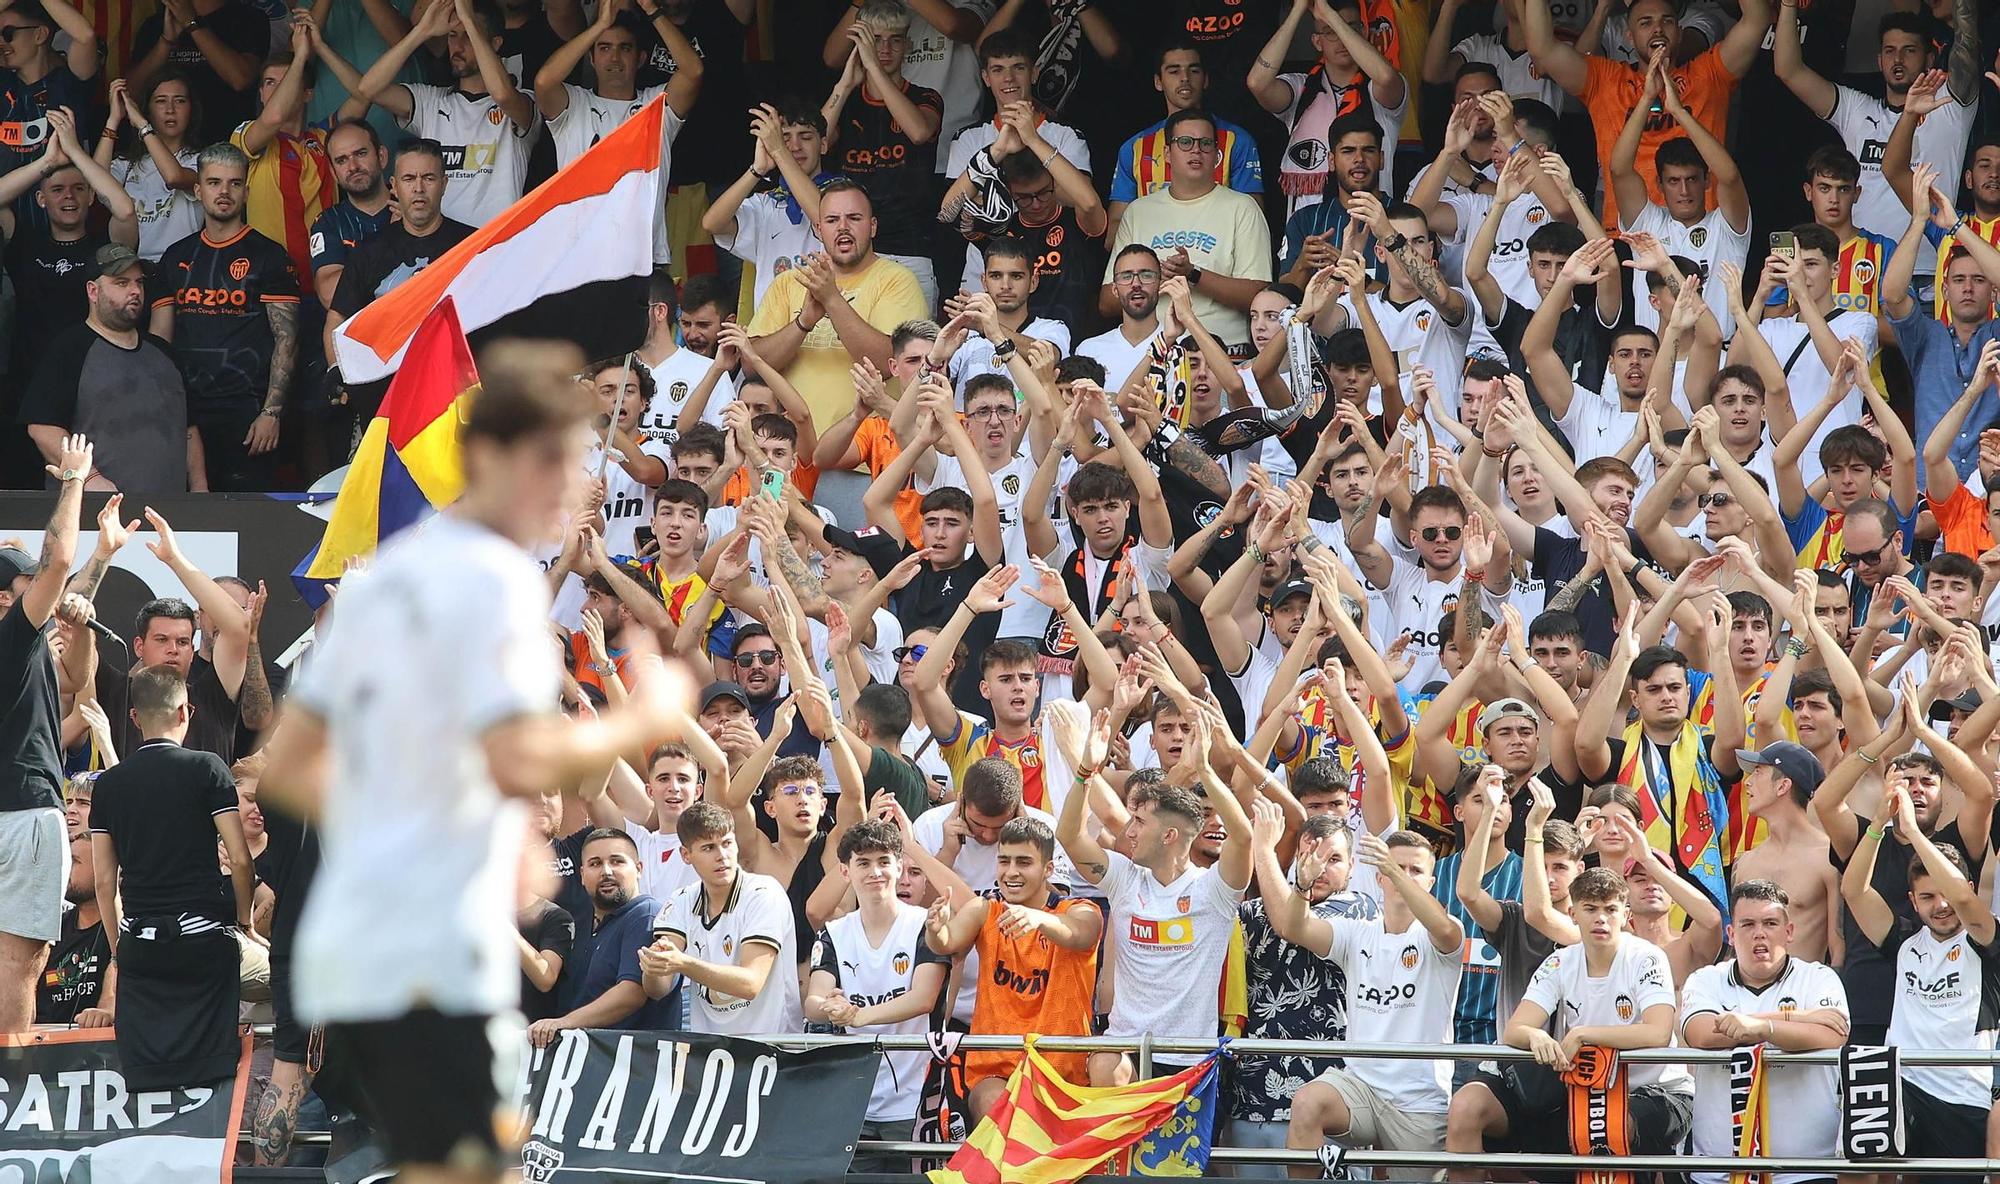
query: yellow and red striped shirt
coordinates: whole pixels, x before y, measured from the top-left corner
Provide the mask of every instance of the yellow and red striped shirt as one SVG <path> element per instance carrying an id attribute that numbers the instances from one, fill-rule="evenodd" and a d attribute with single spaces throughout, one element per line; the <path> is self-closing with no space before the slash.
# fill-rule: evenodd
<path id="1" fill-rule="evenodd" d="M 1950 317 L 1944 283 L 1948 259 L 1956 245 L 1955 236 L 1947 234 L 1938 246 L 1936 268 L 1936 289 L 1934 297 L 1934 315 L 1941 321 L 1949 323 Z M 1988 243 L 2000 248 L 2000 215 L 1993 218 L 1981 218 L 1975 215 L 1964 215 L 1964 222 L 1967 229 Z"/>
<path id="2" fill-rule="evenodd" d="M 300 276 L 308 278 L 303 289 L 311 291 L 310 226 L 339 197 L 326 147 L 328 132 L 314 125 L 298 137 L 281 131 L 261 154 L 253 154 L 247 180 L 246 217 L 251 227 L 285 248 Z M 231 134 L 230 142 L 247 153 L 247 122 Z"/>

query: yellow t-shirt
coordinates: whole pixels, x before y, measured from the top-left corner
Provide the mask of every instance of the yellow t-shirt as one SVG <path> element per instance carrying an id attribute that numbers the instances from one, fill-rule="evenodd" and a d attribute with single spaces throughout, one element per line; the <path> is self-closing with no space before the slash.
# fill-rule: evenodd
<path id="1" fill-rule="evenodd" d="M 853 409 L 854 393 L 850 370 L 856 361 L 842 344 L 831 318 L 822 317 L 809 333 L 785 375 L 812 409 L 816 431 L 822 432 Z M 874 328 L 888 335 L 901 323 L 929 315 L 922 292 L 914 275 L 904 265 L 878 257 L 866 271 L 856 276 L 838 278 L 839 287 L 849 304 Z M 746 331 L 753 337 L 772 334 L 797 317 L 807 299 L 800 272 L 793 269 L 772 280 Z"/>

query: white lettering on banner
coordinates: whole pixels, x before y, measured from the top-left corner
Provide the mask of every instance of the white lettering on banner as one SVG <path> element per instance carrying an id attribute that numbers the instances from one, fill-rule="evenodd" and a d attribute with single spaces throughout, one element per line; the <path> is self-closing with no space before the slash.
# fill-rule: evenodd
<path id="1" fill-rule="evenodd" d="M 763 1101 L 773 1093 L 780 1071 L 776 1055 L 758 1055 L 743 1065 L 730 1049 L 712 1048 L 697 1064 L 690 1044 L 661 1039 L 656 1041 L 655 1070 L 626 1152 L 639 1155 L 658 1155 L 674 1136 L 675 1120 L 685 1099 L 689 1105 L 684 1128 L 679 1131 L 678 1151 L 689 1157 L 708 1155 L 720 1136 L 720 1157 L 743 1158 L 754 1146 L 760 1127 Z M 579 1096 L 577 1088 L 590 1055 L 591 1041 L 584 1031 L 564 1031 L 553 1049 L 536 1050 L 535 1057 L 554 1056 L 532 1127 L 532 1137 L 549 1152 L 573 1142 L 581 1150 L 607 1152 L 616 1150 L 633 1083 L 632 1069 L 642 1036 L 622 1033 L 613 1046 L 612 1059 L 592 1097 Z M 568 1134 L 572 1114 L 587 1107 L 589 1117 L 579 1138 Z M 743 1096 L 741 1119 L 726 1128 L 722 1125 L 739 1093 Z"/>
<path id="2" fill-rule="evenodd" d="M 137 1095 L 137 1115 L 130 1110 L 134 1098 L 127 1090 L 121 1073 L 105 1070 L 73 1070 L 50 1074 L 30 1074 L 22 1080 L 18 1096 L 10 1097 L 10 1082 L 0 1078 L 0 1130 L 10 1133 L 31 1130 L 45 1133 L 145 1129 L 163 1124 L 177 1114 L 193 1112 L 207 1103 L 215 1091 L 204 1087 L 175 1091 L 148 1091 Z"/>

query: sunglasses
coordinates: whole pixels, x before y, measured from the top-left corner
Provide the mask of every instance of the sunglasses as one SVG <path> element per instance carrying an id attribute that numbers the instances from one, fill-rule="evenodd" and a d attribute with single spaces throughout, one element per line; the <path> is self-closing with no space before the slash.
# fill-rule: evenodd
<path id="1" fill-rule="evenodd" d="M 1456 541 L 1460 539 L 1464 528 L 1457 526 L 1446 526 L 1444 527 L 1425 527 L 1420 532 L 1420 537 L 1427 542 L 1435 542 L 1442 538 L 1447 541 Z"/>
<path id="2" fill-rule="evenodd" d="M 909 660 L 922 661 L 928 651 L 928 646 L 923 644 L 899 647 L 892 650 L 893 657 L 899 662 Z"/>
<path id="3" fill-rule="evenodd" d="M 4 41 L 10 44 L 17 34 L 33 29 L 38 26 L 27 24 L 0 26 L 0 41 Z"/>
<path id="4" fill-rule="evenodd" d="M 1890 549 L 1890 544 L 1886 543 L 1873 549 L 1864 551 L 1853 549 L 1847 549 L 1844 553 L 1844 560 L 1851 564 L 1873 566 L 1883 561 L 1884 553 Z"/>
<path id="5" fill-rule="evenodd" d="M 1720 508 L 1726 507 L 1735 503 L 1733 495 L 1727 492 L 1701 493 L 1696 499 L 1698 508 L 1705 509 L 1712 506 Z"/>
<path id="6" fill-rule="evenodd" d="M 782 659 L 781 654 L 776 650 L 752 652 L 736 655 L 734 659 L 735 665 L 740 668 L 749 669 L 760 665 L 765 666 L 776 666 Z"/>

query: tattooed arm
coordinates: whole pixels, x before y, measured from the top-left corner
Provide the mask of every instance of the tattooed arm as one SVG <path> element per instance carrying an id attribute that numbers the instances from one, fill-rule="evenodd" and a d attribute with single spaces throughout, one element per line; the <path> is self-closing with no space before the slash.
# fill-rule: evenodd
<path id="1" fill-rule="evenodd" d="M 1978 0 L 1954 0 L 1952 21 L 1954 38 L 1948 57 L 1948 87 L 1954 100 L 1968 106 L 1977 104 L 1981 89 L 1980 49 L 1977 28 Z"/>
<path id="2" fill-rule="evenodd" d="M 277 445 L 286 392 L 290 384 L 296 360 L 298 305 L 295 301 L 268 301 L 264 306 L 273 337 L 273 343 L 266 398 L 243 442 L 253 456 L 271 452 Z"/>
<path id="3" fill-rule="evenodd" d="M 262 657 L 259 635 L 263 613 L 268 599 L 268 593 L 260 580 L 257 590 L 251 595 L 249 610 L 249 636 L 242 679 L 237 702 L 241 722 L 250 729 L 260 731 L 275 722 L 274 700 Z"/>
<path id="4" fill-rule="evenodd" d="M 1218 462 L 1184 433 L 1165 450 L 1165 462 L 1209 490 L 1214 496 L 1227 498 L 1230 491 L 1228 477 Z"/>
<path id="5" fill-rule="evenodd" d="M 98 537 L 93 554 L 70 580 L 66 590 L 89 599 L 94 598 L 115 556 L 138 528 L 139 521 L 122 524 L 119 517 L 123 495 L 115 494 L 106 500 L 97 516 Z"/>

